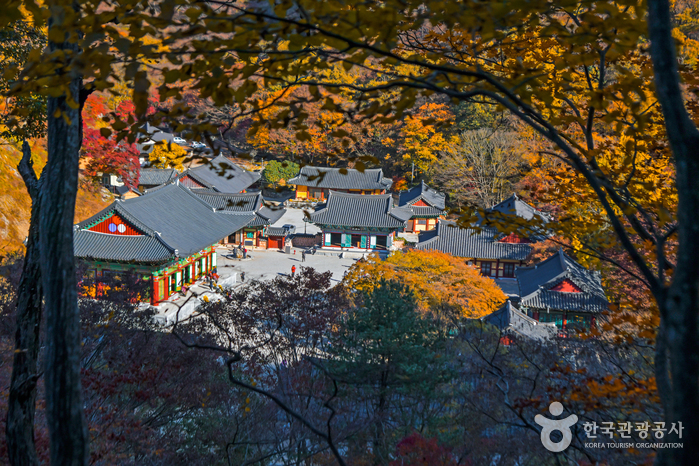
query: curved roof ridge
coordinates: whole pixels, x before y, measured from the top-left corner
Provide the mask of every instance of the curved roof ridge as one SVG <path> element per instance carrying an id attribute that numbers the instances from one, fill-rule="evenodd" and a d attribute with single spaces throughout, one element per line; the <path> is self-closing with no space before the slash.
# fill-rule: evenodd
<path id="1" fill-rule="evenodd" d="M 550 215 L 540 210 L 528 203 L 524 201 L 514 192 L 510 197 L 485 210 L 491 212 L 496 211 L 505 214 L 513 214 L 529 220 L 535 216 L 539 216 L 545 221 L 551 221 Z M 522 211 L 527 212 L 532 215 L 528 218 L 524 215 Z M 511 204 L 511 207 L 506 205 Z"/>
<path id="2" fill-rule="evenodd" d="M 77 229 L 86 230 L 91 226 L 96 224 L 104 220 L 111 214 L 115 213 L 122 217 L 146 235 L 151 236 L 154 234 L 154 230 L 146 225 L 134 216 L 124 207 L 124 202 L 142 199 L 142 195 L 131 199 L 125 200 L 118 199 L 104 209 L 100 211 L 96 214 L 76 224 Z"/>
<path id="3" fill-rule="evenodd" d="M 206 202 L 198 196 L 192 192 L 189 188 L 183 185 L 179 184 L 176 184 L 172 186 L 174 186 L 181 189 L 188 194 L 188 195 L 197 200 L 197 201 L 213 211 L 215 211 L 215 208 Z"/>
<path id="4" fill-rule="evenodd" d="M 164 246 L 170 251 L 174 254 L 178 250 L 166 242 L 162 237 L 160 232 L 156 231 L 153 232 L 156 233 L 152 236 L 156 239 Z"/>
<path id="5" fill-rule="evenodd" d="M 362 189 L 366 190 L 387 189 L 393 182 L 391 179 L 383 177 L 383 168 L 367 168 L 361 170 L 355 168 L 335 167 L 321 167 L 306 165 L 299 170 L 297 175 L 287 181 L 288 184 L 314 187 L 324 189 Z M 346 170 L 346 173 L 340 173 L 341 170 Z"/>
<path id="6" fill-rule="evenodd" d="M 371 194 L 351 193 L 347 193 L 331 189 L 328 192 L 328 199 L 332 195 L 343 197 L 367 198 L 377 198 L 375 199 L 381 198 L 392 199 L 392 194 L 388 193 L 384 194 Z"/>
<path id="7" fill-rule="evenodd" d="M 210 183 L 205 180 L 190 168 L 188 169 L 179 176 L 178 175 L 178 180 L 180 180 L 186 176 L 188 176 L 192 178 L 199 183 L 203 185 L 208 189 L 212 189 L 218 192 L 217 188 Z"/>
<path id="8" fill-rule="evenodd" d="M 90 217 L 82 221 L 77 223 L 75 226 L 80 229 L 84 229 L 86 225 L 90 225 L 95 223 L 96 219 L 102 217 L 106 217 L 108 214 L 113 212 L 116 208 L 117 203 L 114 201 L 103 209 Z"/>

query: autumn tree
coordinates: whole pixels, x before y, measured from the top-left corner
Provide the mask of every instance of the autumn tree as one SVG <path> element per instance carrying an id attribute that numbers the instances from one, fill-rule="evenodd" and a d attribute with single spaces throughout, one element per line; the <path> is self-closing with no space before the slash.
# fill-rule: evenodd
<path id="1" fill-rule="evenodd" d="M 229 444 L 247 460 L 253 462 L 257 459 L 297 457 L 299 462 L 329 449 L 338 463 L 345 464 L 336 444 L 338 438 L 345 438 L 345 430 L 334 423 L 337 412 L 332 403 L 338 396 L 313 363 L 314 358 L 320 358 L 327 354 L 330 342 L 329 337 L 337 326 L 340 313 L 347 308 L 347 302 L 341 287 L 331 288 L 331 272 L 320 273 L 309 267 L 302 267 L 295 276 L 279 276 L 269 281 L 251 281 L 227 294 L 223 299 L 205 302 L 192 317 L 180 319 L 170 330 L 185 346 L 223 360 L 227 381 L 248 401 L 243 405 L 246 413 L 251 411 L 250 401 L 258 398 L 264 406 L 260 415 L 267 413 L 265 429 L 256 428 L 249 438 L 233 438 Z M 249 446 L 253 441 L 261 447 L 258 451 L 249 451 Z M 242 418 L 230 419 L 242 423 Z"/>
<path id="2" fill-rule="evenodd" d="M 156 168 L 174 168 L 178 170 L 183 170 L 183 163 L 187 156 L 187 152 L 182 147 L 175 143 L 167 144 L 161 142 L 153 145 L 152 149 L 148 154 L 148 158 L 151 165 Z"/>
<path id="3" fill-rule="evenodd" d="M 489 208 L 505 199 L 512 193 L 514 185 L 522 173 L 524 166 L 523 154 L 517 149 L 517 137 L 515 133 L 481 129 L 461 133 L 455 143 L 444 150 L 444 155 L 434 162 L 432 179 L 448 193 L 450 198 L 460 206 L 475 205 L 481 208 Z"/>
<path id="4" fill-rule="evenodd" d="M 100 94 L 91 94 L 85 103 L 82 114 L 83 122 L 83 140 L 81 148 L 81 157 L 86 163 L 83 174 L 100 183 L 103 174 L 117 174 L 128 188 L 133 188 L 137 187 L 140 167 L 139 154 L 135 144 L 124 141 L 118 142 L 112 137 L 106 137 L 101 134 L 100 129 L 105 128 L 109 125 L 102 118 L 109 113 L 105 97 Z M 124 114 L 130 110 L 130 101 L 122 101 L 117 108 L 117 112 Z"/>
<path id="5" fill-rule="evenodd" d="M 411 182 L 414 181 L 416 167 L 419 174 L 431 174 L 440 153 L 449 150 L 454 141 L 447 135 L 445 135 L 439 128 L 454 117 L 448 106 L 442 103 L 429 103 L 420 106 L 414 114 L 407 117 L 400 133 L 402 141 L 400 149 L 405 167 L 411 174 Z"/>
<path id="6" fill-rule="evenodd" d="M 274 160 L 267 163 L 262 173 L 263 182 L 269 186 L 275 187 L 284 187 L 289 179 L 295 177 L 299 172 L 299 165 L 293 162 L 284 161 L 280 162 Z"/>
<path id="7" fill-rule="evenodd" d="M 372 290 L 383 280 L 395 280 L 406 285 L 414 292 L 418 307 L 423 314 L 431 314 L 449 325 L 463 318 L 479 318 L 495 311 L 507 298 L 491 278 L 481 276 L 476 268 L 467 264 L 466 260 L 438 251 L 409 250 L 404 252 L 395 252 L 383 261 L 375 253 L 351 266 L 342 283 L 349 289 L 364 292 Z"/>
<path id="8" fill-rule="evenodd" d="M 45 46 L 47 40 L 45 28 L 36 26 L 22 19 L 10 23 L 0 28 L 0 91 L 0 95 L 7 96 L 13 83 L 17 78 L 17 70 L 24 66 L 32 50 Z M 46 99 L 42 96 L 34 95 L 5 97 L 0 104 L 0 138 L 20 140 L 44 135 L 46 124 Z"/>
<path id="9" fill-rule="evenodd" d="M 251 116 L 247 131 L 246 141 L 259 152 L 266 152 L 284 156 L 290 160 L 312 164 L 348 163 L 376 164 L 378 158 L 384 157 L 391 149 L 393 140 L 389 137 L 395 133 L 394 125 L 364 125 L 361 120 L 345 115 L 343 108 L 351 107 L 353 103 L 351 94 L 345 93 L 337 96 L 337 100 L 332 106 L 309 102 L 312 98 L 306 86 L 299 86 L 287 91 L 271 90 L 260 90 L 259 96 L 261 108 Z M 287 114 L 286 105 L 297 99 L 309 100 L 307 108 L 309 113 L 308 124 L 309 134 L 299 139 L 283 125 L 272 124 L 273 121 Z M 356 77 L 344 76 L 344 72 L 338 71 L 347 81 Z M 337 135 L 350 135 L 354 138 L 344 138 Z M 329 74 L 334 74 L 332 69 Z"/>

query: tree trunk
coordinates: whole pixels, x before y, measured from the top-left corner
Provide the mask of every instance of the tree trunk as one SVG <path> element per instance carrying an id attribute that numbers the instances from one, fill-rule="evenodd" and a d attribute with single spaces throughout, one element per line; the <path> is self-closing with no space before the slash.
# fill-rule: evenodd
<path id="1" fill-rule="evenodd" d="M 19 285 L 17 303 L 17 317 L 14 358 L 8 404 L 6 435 L 10 463 L 14 466 L 27 466 L 38 465 L 34 439 L 34 423 L 36 399 L 37 365 L 42 307 L 42 292 L 39 253 L 39 217 L 40 213 L 39 192 L 39 184 L 31 162 L 31 151 L 26 140 L 23 145 L 23 156 L 18 168 L 23 178 L 32 201 L 31 217 L 22 274 Z"/>
<path id="2" fill-rule="evenodd" d="M 42 178 L 40 227 L 41 261 L 46 313 L 46 392 L 47 414 L 51 451 L 51 464 L 64 466 L 83 466 L 87 459 L 87 435 L 81 396 L 80 371 L 80 344 L 76 273 L 73 248 L 73 223 L 78 181 L 80 138 L 80 109 L 78 104 L 81 86 L 81 80 L 76 70 L 65 70 L 72 75 L 67 94 L 71 96 L 49 97 L 47 106 L 48 122 L 48 161 Z M 49 41 L 50 50 L 62 49 L 77 53 L 77 44 L 68 42 L 58 43 Z M 63 17 L 55 13 L 49 23 L 49 37 L 54 26 L 58 27 Z"/>
<path id="3" fill-rule="evenodd" d="M 385 440 L 384 423 L 387 407 L 387 400 L 388 378 L 389 376 L 387 372 L 382 372 L 380 375 L 379 390 L 379 397 L 375 414 L 374 434 L 373 445 L 373 462 L 374 466 L 379 466 L 387 463 L 387 456 L 384 446 Z"/>
<path id="4" fill-rule="evenodd" d="M 666 422 L 682 422 L 684 430 L 681 440 L 675 435 L 666 440 L 670 442 L 678 441 L 684 445 L 681 449 L 661 450 L 656 463 L 672 465 L 694 465 L 699 457 L 699 263 L 699 224 L 696 220 L 696 214 L 699 210 L 699 191 L 696 187 L 696 176 L 699 171 L 699 131 L 686 111 L 680 82 L 668 0 L 650 0 L 648 16 L 649 32 L 657 95 L 663 112 L 666 127 L 675 162 L 678 197 L 678 235 L 679 243 L 676 266 L 672 278 L 672 283 L 668 289 L 656 294 L 663 324 L 669 362 L 671 393 L 661 398 L 668 401 L 665 406 Z"/>

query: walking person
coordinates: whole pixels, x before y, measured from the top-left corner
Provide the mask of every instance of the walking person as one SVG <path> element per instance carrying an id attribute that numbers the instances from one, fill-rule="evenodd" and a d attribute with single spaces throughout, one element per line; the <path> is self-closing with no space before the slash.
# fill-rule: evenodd
<path id="1" fill-rule="evenodd" d="M 295 275 L 296 268 L 295 265 L 292 265 L 291 271 L 292 273 L 292 277 L 296 276 Z"/>
<path id="2" fill-rule="evenodd" d="M 243 251 L 243 259 L 245 259 L 247 255 L 247 248 L 244 248 Z"/>
<path id="3" fill-rule="evenodd" d="M 245 272 L 241 272 L 241 282 L 245 282 L 245 277 L 246 273 Z"/>
<path id="4" fill-rule="evenodd" d="M 302 262 L 305 262 L 306 260 L 306 251 L 304 251 L 306 250 L 302 251 Z"/>

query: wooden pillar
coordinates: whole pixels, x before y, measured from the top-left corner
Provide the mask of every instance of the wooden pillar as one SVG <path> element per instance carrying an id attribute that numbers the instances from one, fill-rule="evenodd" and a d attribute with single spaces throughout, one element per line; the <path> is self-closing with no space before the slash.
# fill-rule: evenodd
<path id="1" fill-rule="evenodd" d="M 154 305 L 158 303 L 160 299 L 159 290 L 160 282 L 159 278 L 154 276 L 152 279 L 152 283 L 151 304 Z"/>

